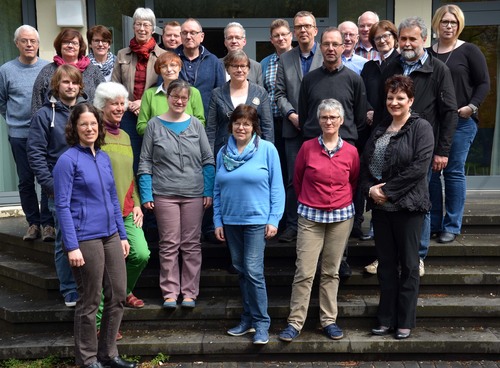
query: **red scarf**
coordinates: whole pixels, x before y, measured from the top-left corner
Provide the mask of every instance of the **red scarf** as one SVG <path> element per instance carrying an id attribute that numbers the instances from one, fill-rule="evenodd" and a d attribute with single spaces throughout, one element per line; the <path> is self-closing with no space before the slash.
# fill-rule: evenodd
<path id="1" fill-rule="evenodd" d="M 69 64 L 74 66 L 80 70 L 83 73 L 86 69 L 90 63 L 90 59 L 86 56 L 83 56 L 79 59 L 78 59 L 76 63 L 66 63 L 63 58 L 58 55 L 55 55 L 53 59 L 57 66 L 60 66 L 64 64 Z"/>
<path id="2" fill-rule="evenodd" d="M 155 49 L 156 43 L 152 36 L 146 43 L 142 44 L 138 43 L 135 38 L 131 39 L 129 47 L 130 47 L 131 51 L 137 55 L 138 62 L 137 62 L 135 75 L 134 80 L 134 99 L 138 100 L 142 98 L 142 95 L 146 87 L 146 78 L 147 64 L 151 53 Z"/>

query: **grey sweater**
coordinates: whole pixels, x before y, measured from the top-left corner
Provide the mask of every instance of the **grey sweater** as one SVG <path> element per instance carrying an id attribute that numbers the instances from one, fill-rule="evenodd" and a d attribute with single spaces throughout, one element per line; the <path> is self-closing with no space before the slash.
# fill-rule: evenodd
<path id="1" fill-rule="evenodd" d="M 4 64 L 0 68 L 0 113 L 6 121 L 9 130 L 8 135 L 15 138 L 28 138 L 30 122 L 32 117 L 31 108 L 32 93 L 34 82 L 42 68 L 50 62 L 39 58 L 35 64 L 23 64 L 16 58 Z"/>

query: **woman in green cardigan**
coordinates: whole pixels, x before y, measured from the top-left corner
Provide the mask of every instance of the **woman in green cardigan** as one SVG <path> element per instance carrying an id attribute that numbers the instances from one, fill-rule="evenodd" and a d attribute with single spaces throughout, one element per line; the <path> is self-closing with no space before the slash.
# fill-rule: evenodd
<path id="1" fill-rule="evenodd" d="M 179 56 L 172 52 L 164 52 L 156 61 L 154 66 L 156 73 L 163 78 L 163 83 L 156 87 L 151 87 L 144 92 L 141 103 L 141 109 L 138 118 L 138 122 L 136 128 L 139 135 L 143 135 L 150 119 L 154 117 L 162 114 L 168 111 L 167 97 L 166 92 L 171 81 L 178 79 L 183 64 Z M 191 86 L 190 98 L 186 107 L 186 113 L 199 119 L 204 126 L 205 119 L 202 99 L 199 90 Z"/>

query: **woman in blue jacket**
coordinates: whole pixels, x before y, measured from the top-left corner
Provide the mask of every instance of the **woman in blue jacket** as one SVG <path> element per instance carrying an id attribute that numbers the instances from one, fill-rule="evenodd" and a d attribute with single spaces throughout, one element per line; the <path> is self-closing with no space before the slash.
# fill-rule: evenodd
<path id="1" fill-rule="evenodd" d="M 79 295 L 74 315 L 75 359 L 77 364 L 83 367 L 99 368 L 103 365 L 114 367 L 135 367 L 136 363 L 130 363 L 121 359 L 117 351 L 116 338 L 122 317 L 126 294 L 126 274 L 125 261 L 130 249 L 126 234 L 116 190 L 110 159 L 100 148 L 104 141 L 104 128 L 97 109 L 88 103 L 76 105 L 71 114 L 66 129 L 66 140 L 70 147 L 58 160 L 53 170 L 56 213 L 63 236 L 63 241 L 76 282 Z M 101 298 L 101 289 L 104 295 L 104 309 L 102 317 L 99 342 L 97 339 L 96 314 Z"/>
<path id="2" fill-rule="evenodd" d="M 257 111 L 253 106 L 239 105 L 231 115 L 227 129 L 231 134 L 226 145 L 220 150 L 217 156 L 214 192 L 214 213 L 215 235 L 220 242 L 226 240 L 231 254 L 232 263 L 239 276 L 244 311 L 239 325 L 226 331 L 230 336 L 240 336 L 254 331 L 253 344 L 266 344 L 269 339 L 268 331 L 270 323 L 270 318 L 267 312 L 268 304 L 264 274 L 264 252 L 266 241 L 276 235 L 278 224 L 283 214 L 285 197 L 280 164 L 278 153 L 274 145 L 261 138 L 259 122 Z"/>

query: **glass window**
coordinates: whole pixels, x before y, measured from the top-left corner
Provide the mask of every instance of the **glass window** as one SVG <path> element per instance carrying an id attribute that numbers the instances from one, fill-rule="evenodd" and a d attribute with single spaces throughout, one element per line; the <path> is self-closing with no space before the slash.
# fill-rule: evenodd
<path id="1" fill-rule="evenodd" d="M 496 81 L 497 77 L 498 47 L 499 31 L 497 26 L 466 26 L 460 37 L 462 40 L 473 43 L 480 48 L 486 59 L 489 71 L 490 79 L 490 91 L 487 97 L 479 109 L 479 129 L 475 139 L 470 149 L 466 165 L 466 175 L 472 176 L 477 175 L 499 175 L 500 171 L 494 169 L 492 163 L 500 159 L 500 149 L 493 144 L 495 135 L 500 135 L 500 124 L 497 120 L 497 90 Z"/>
<path id="2" fill-rule="evenodd" d="M 180 2 L 155 1 L 155 15 L 159 18 L 233 18 L 238 22 L 238 18 L 292 18 L 298 11 L 306 9 L 310 11 L 317 17 L 328 17 L 328 0 L 298 0 L 294 1 L 266 0 L 252 0 L 250 4 L 247 0 L 235 0 L 231 1 L 223 0 L 202 1 L 196 0 L 187 0 Z"/>
<path id="3" fill-rule="evenodd" d="M 21 0 L 12 0 L 2 11 L 2 22 L 0 22 L 0 43 L 3 47 L 0 47 L 0 65 L 18 56 L 18 51 L 13 41 L 14 32 L 23 23 L 22 18 L 22 9 Z M 15 170 L 15 166 L 8 141 L 8 133 L 4 119 L 0 115 L 0 158 L 0 171 L 3 175 L 0 175 L 0 192 L 8 192 L 17 191 L 17 174 Z"/>
<path id="4" fill-rule="evenodd" d="M 339 23 L 348 20 L 352 21 L 357 24 L 358 17 L 365 11 L 369 10 L 374 12 L 378 14 L 380 19 L 387 19 L 387 2 L 378 0 L 351 0 L 349 1 L 339 1 L 337 11 L 337 18 Z"/>
<path id="5" fill-rule="evenodd" d="M 102 24 L 109 28 L 113 34 L 113 43 L 111 46 L 111 50 L 115 55 L 118 50 L 128 46 L 128 43 L 124 44 L 123 39 L 122 14 L 127 16 L 132 17 L 137 7 L 145 7 L 145 0 L 121 0 L 119 1 L 95 1 L 96 13 L 96 24 Z"/>

